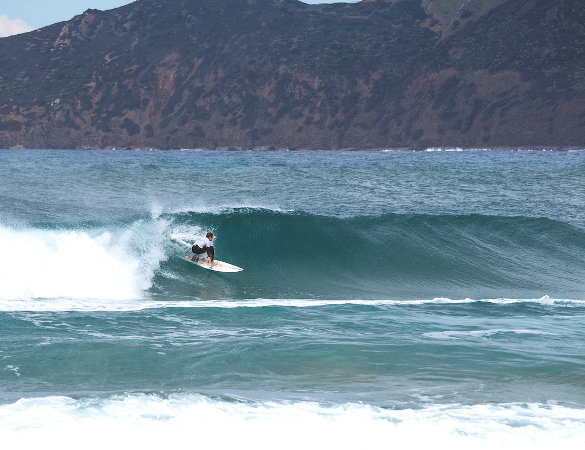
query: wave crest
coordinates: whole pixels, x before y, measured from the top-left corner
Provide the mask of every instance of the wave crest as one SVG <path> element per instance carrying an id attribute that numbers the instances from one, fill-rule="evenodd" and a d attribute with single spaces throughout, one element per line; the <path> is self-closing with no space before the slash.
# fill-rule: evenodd
<path id="1" fill-rule="evenodd" d="M 300 211 L 286 212 L 265 209 L 243 208 L 214 213 L 208 212 L 158 213 L 128 224 L 66 230 L 0 227 L 0 247 L 4 252 L 0 265 L 0 299 L 60 298 L 113 300 L 143 298 L 151 294 L 212 300 L 265 298 L 345 300 L 349 299 L 480 298 L 582 298 L 585 275 L 585 231 L 567 224 L 544 218 L 516 217 L 387 214 L 344 218 L 315 215 Z M 174 241 L 189 241 L 209 230 L 216 234 L 216 257 L 244 268 L 244 272 L 231 276 L 210 274 L 184 262 L 184 256 L 191 251 Z"/>

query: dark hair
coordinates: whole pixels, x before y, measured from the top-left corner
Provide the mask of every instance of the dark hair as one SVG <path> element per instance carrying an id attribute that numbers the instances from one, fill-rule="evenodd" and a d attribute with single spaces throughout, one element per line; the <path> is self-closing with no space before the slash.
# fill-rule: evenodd
<path id="1" fill-rule="evenodd" d="M 213 234 L 212 232 L 208 232 L 206 235 L 207 238 L 212 237 L 213 239 Z"/>

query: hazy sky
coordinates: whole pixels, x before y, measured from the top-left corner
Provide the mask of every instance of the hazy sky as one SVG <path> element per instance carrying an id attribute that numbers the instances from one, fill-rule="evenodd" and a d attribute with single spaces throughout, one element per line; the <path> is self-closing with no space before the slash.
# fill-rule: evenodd
<path id="1" fill-rule="evenodd" d="M 58 22 L 71 19 L 74 16 L 90 8 L 104 10 L 115 8 L 132 2 L 129 0 L 0 0 L 0 37 L 8 36 L 10 35 L 28 31 Z M 301 0 L 307 3 L 330 3 L 335 2 L 335 0 Z M 347 2 L 358 1 L 360 0 L 346 0 Z"/>

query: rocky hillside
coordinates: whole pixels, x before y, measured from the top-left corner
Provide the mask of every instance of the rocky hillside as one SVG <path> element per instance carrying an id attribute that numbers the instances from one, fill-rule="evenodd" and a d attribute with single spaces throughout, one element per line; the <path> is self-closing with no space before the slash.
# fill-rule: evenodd
<path id="1" fill-rule="evenodd" d="M 104 12 L 91 9 L 69 21 L 26 34 L 0 39 L 0 147 L 55 148 L 382 148 L 444 146 L 478 147 L 585 146 L 585 9 L 579 0 L 373 0 L 350 4 L 308 5 L 295 0 L 140 0 L 118 9 Z"/>

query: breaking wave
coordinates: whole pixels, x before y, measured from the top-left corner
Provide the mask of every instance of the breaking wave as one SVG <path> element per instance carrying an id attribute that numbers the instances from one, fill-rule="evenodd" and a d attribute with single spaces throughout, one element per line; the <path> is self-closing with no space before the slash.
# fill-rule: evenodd
<path id="1" fill-rule="evenodd" d="M 248 208 L 221 211 L 160 213 L 125 224 L 71 229 L 50 229 L 0 226 L 0 247 L 5 252 L 0 262 L 0 300 L 55 299 L 110 300 L 143 299 L 161 295 L 169 298 L 217 300 L 266 299 L 350 300 L 377 301 L 381 299 L 403 300 L 462 299 L 582 299 L 585 285 L 585 231 L 571 225 L 546 218 L 485 216 L 481 215 L 404 215 L 392 214 L 343 218 L 304 213 Z M 217 274 L 194 267 L 183 260 L 190 250 L 178 242 L 191 240 L 208 229 L 216 233 L 216 258 L 244 267 L 245 271 L 237 274 Z"/>

